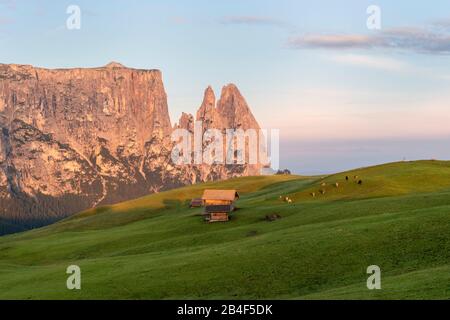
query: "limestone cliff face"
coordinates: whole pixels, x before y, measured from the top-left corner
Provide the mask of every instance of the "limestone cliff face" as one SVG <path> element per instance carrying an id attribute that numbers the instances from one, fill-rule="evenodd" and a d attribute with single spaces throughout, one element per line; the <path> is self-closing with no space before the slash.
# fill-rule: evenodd
<path id="1" fill-rule="evenodd" d="M 221 97 L 217 104 L 217 111 L 220 116 L 223 120 L 222 126 L 226 128 L 245 129 L 243 130 L 252 129 L 260 129 L 260 128 L 249 107 L 243 96 L 242 96 L 237 87 L 233 84 L 229 84 L 222 89 Z"/>
<path id="2" fill-rule="evenodd" d="M 203 133 L 209 129 L 217 129 L 221 131 L 223 136 L 226 137 L 226 129 L 240 129 L 244 130 L 253 129 L 257 132 L 260 128 L 245 100 L 236 86 L 232 84 L 230 84 L 223 87 L 219 101 L 216 103 L 215 94 L 210 86 L 205 91 L 203 101 L 196 115 L 196 121 L 201 121 Z M 199 169 L 207 176 L 202 176 L 202 180 L 223 179 L 234 177 L 252 175 L 259 175 L 261 170 L 261 165 L 224 165 L 226 166 L 213 165 L 209 166 L 204 164 Z M 206 139 L 203 142 L 203 149 L 213 142 Z M 249 145 L 247 141 L 246 146 L 246 161 L 249 160 L 248 155 Z M 194 118 L 190 115 L 185 115 L 184 118 Z M 224 140 L 224 147 L 226 145 Z"/>
<path id="3" fill-rule="evenodd" d="M 246 166 L 216 166 L 209 168 L 202 165 L 175 166 L 171 161 L 172 144 L 170 137 L 172 130 L 161 72 L 157 70 L 140 70 L 127 68 L 117 63 L 111 63 L 104 67 L 85 69 L 64 69 L 50 70 L 21 65 L 0 65 L 0 223 L 26 228 L 43 225 L 84 209 L 129 199 L 178 186 L 209 180 L 222 179 L 238 175 L 257 174 Z M 260 128 L 235 85 L 225 86 L 217 106 L 212 88 L 208 88 L 196 118 L 204 122 L 205 128 Z M 184 113 L 175 128 L 194 129 L 194 117 Z"/>

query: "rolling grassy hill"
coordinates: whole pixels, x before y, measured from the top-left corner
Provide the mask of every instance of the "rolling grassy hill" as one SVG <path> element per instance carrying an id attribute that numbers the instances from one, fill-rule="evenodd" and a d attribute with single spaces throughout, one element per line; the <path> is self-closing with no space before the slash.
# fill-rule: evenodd
<path id="1" fill-rule="evenodd" d="M 182 188 L 111 206 L 92 209 L 45 228 L 0 238 L 0 299 L 215 299 L 438 299 L 450 299 L 450 162 L 420 161 L 387 164 L 324 177 L 279 176 L 243 178 Z M 242 195 L 231 222 L 207 225 L 200 217 L 201 209 L 188 209 L 188 199 L 199 196 L 205 188 L 236 188 Z M 66 267 L 73 264 L 80 265 L 82 272 L 82 291 L 66 290 Z M 382 273 L 382 290 L 368 290 L 366 268 L 374 264 L 380 266 Z M 265 221 L 265 216 L 275 213 L 282 218 L 272 222 Z M 280 200 L 279 196 L 290 196 L 294 201 L 292 205 Z M 318 189 L 326 189 L 324 196 L 318 193 Z M 356 183 L 361 178 L 362 186 Z"/>

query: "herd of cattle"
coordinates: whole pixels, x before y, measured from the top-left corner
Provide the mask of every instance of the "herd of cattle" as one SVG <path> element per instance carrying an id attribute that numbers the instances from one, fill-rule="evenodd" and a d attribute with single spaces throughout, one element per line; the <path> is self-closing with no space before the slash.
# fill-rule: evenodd
<path id="1" fill-rule="evenodd" d="M 325 195 L 326 193 L 325 186 L 326 188 L 327 184 L 326 182 L 322 182 L 321 185 L 321 189 L 318 190 L 318 193 L 322 195 Z M 283 201 L 288 203 L 292 203 L 293 201 L 290 197 L 286 196 L 279 196 L 279 199 Z M 359 178 L 360 177 L 356 175 L 354 176 L 353 177 L 353 181 L 359 185 L 361 185 L 363 184 L 363 180 Z M 336 183 L 332 184 L 335 188 L 339 188 L 340 185 L 339 182 L 334 182 Z M 316 197 L 316 192 L 311 192 L 310 194 L 312 198 Z M 348 182 L 350 181 L 350 177 L 348 176 L 345 177 L 346 182 Z"/>

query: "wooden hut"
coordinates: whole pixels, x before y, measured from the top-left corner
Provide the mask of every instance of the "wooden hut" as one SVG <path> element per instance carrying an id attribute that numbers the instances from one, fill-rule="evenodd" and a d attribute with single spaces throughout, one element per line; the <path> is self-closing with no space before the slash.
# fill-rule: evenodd
<path id="1" fill-rule="evenodd" d="M 239 199 L 239 196 L 236 190 L 205 190 L 202 197 L 202 200 L 205 207 L 204 212 L 204 216 L 205 220 L 210 222 L 229 221 L 229 216 L 234 210 L 234 204 L 237 199 Z"/>

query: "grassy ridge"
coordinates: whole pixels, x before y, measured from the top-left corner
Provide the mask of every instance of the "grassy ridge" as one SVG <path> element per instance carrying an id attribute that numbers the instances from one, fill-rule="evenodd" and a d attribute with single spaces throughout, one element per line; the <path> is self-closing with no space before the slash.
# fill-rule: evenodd
<path id="1" fill-rule="evenodd" d="M 90 210 L 46 228 L 0 238 L 0 298 L 7 299 L 94 299 L 243 298 L 278 298 L 309 299 L 344 298 L 361 299 L 450 298 L 450 163 L 437 161 L 386 164 L 322 178 L 286 176 L 240 178 L 214 184 L 192 186 L 150 196 L 113 206 Z M 201 194 L 205 187 L 238 189 L 242 196 L 233 220 L 229 223 L 207 225 L 200 220 L 200 209 L 188 209 L 186 201 Z M 70 291 L 65 288 L 67 265 L 78 264 L 82 270 L 82 291 Z M 366 267 L 373 264 L 380 265 L 382 272 L 382 291 L 369 291 L 366 287 Z M 324 181 L 327 189 L 325 195 L 312 198 L 309 193 L 320 188 Z M 364 181 L 362 186 L 351 180 L 345 185 L 345 175 L 357 175 Z M 268 222 L 263 218 L 272 212 L 283 216 L 280 220 Z M 289 194 L 294 200 L 294 204 L 287 204 L 278 198 Z M 339 180 L 339 188 L 331 186 Z"/>
<path id="2" fill-rule="evenodd" d="M 444 190 L 449 187 L 450 175 L 450 166 L 448 162 L 440 161 L 416 161 L 412 162 L 398 162 L 354 170 L 328 176 L 318 180 L 309 188 L 302 190 L 291 195 L 292 198 L 298 200 L 311 200 L 311 193 L 315 192 L 316 196 L 324 200 L 351 199 L 358 199 L 370 197 L 381 197 L 422 192 L 432 192 L 440 190 Z M 324 190 L 326 194 L 322 195 L 318 190 Z M 357 184 L 361 179 L 362 185 Z M 338 188 L 334 185 L 338 183 Z M 349 177 L 348 181 L 344 178 Z"/>

